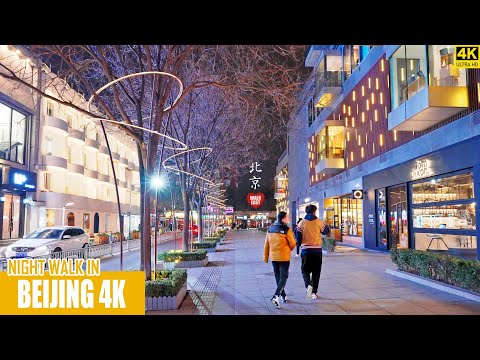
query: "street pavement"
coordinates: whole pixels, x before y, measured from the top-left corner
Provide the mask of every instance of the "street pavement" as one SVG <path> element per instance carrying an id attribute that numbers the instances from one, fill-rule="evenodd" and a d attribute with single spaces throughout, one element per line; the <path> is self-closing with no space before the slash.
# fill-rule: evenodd
<path id="1" fill-rule="evenodd" d="M 215 253 L 208 254 L 210 262 L 207 267 L 188 269 L 188 294 L 178 310 L 146 312 L 151 315 L 330 315 L 360 314 L 365 315 L 432 315 L 436 314 L 463 315 L 480 315 L 480 303 L 472 301 L 387 274 L 385 268 L 396 269 L 389 254 L 338 246 L 339 253 L 324 255 L 322 271 L 317 300 L 306 299 L 304 286 L 300 271 L 300 259 L 292 255 L 289 277 L 287 282 L 286 291 L 289 301 L 278 309 L 269 302 L 275 290 L 275 280 L 271 263 L 265 264 L 262 260 L 265 234 L 256 230 L 230 231 L 225 245 L 221 245 Z M 102 260 L 102 270 L 105 265 Z"/>

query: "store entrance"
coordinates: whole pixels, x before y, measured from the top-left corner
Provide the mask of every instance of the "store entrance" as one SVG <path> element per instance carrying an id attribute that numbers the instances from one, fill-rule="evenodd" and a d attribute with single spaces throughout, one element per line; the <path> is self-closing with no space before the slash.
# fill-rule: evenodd
<path id="1" fill-rule="evenodd" d="M 16 195 L 10 194 L 4 194 L 4 198 L 3 219 L 3 224 L 2 239 L 14 239 L 19 237 L 20 214 L 21 202 L 21 197 Z"/>

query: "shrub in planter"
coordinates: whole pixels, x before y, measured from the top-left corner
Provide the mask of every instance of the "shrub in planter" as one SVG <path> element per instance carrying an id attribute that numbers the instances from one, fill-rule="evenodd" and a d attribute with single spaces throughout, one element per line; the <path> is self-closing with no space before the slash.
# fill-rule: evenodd
<path id="1" fill-rule="evenodd" d="M 322 249 L 328 252 L 334 252 L 336 245 L 336 240 L 332 238 L 324 238 L 322 242 Z"/>
<path id="2" fill-rule="evenodd" d="M 162 260 L 165 262 L 172 262 L 189 261 L 193 261 L 204 260 L 207 255 L 207 251 L 200 249 L 192 252 L 184 252 L 181 250 L 169 250 L 158 254 L 158 260 Z"/>
<path id="3" fill-rule="evenodd" d="M 392 260 L 398 267 L 398 269 L 404 271 L 424 277 L 442 282 L 469 290 L 480 292 L 480 262 L 476 260 L 467 260 L 448 255 L 408 249 L 391 249 L 391 256 Z"/>
<path id="4" fill-rule="evenodd" d="M 106 233 L 100 233 L 94 235 L 94 244 L 97 245 L 108 244 L 109 242 L 109 235 Z"/>
<path id="5" fill-rule="evenodd" d="M 187 280 L 187 269 L 174 269 L 172 270 L 164 270 L 155 272 L 157 273 L 156 280 L 145 281 L 145 297 L 155 297 L 172 296 L 176 296 L 176 295 Z M 152 277 L 153 279 L 153 272 Z"/>
<path id="6" fill-rule="evenodd" d="M 139 239 L 140 235 L 140 232 L 137 230 L 133 230 L 130 235 L 131 239 Z"/>
<path id="7" fill-rule="evenodd" d="M 210 241 L 205 241 L 201 243 L 195 242 L 193 244 L 193 248 L 196 249 L 202 249 L 215 248 L 217 243 L 217 241 L 209 240 Z"/>

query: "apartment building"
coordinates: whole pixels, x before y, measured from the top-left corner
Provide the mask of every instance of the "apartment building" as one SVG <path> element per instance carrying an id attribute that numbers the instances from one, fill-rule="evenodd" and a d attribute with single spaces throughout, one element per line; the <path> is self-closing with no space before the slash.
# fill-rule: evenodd
<path id="1" fill-rule="evenodd" d="M 276 204 L 277 214 L 281 211 L 290 212 L 289 208 L 288 185 L 288 149 L 286 149 L 279 159 L 276 169 L 276 174 L 274 178 L 275 184 L 275 192 L 274 196 Z"/>
<path id="2" fill-rule="evenodd" d="M 9 158 L 3 160 L 2 164 L 8 163 L 9 174 L 2 187 L 4 215 L 3 229 L 8 226 L 10 233 L 2 229 L 2 239 L 19 237 L 40 227 L 59 225 L 70 225 L 81 226 L 88 234 L 119 231 L 117 202 L 112 169 L 104 137 L 98 124 L 79 111 L 50 99 L 44 98 L 28 90 L 28 96 L 35 100 L 20 107 L 17 90 L 8 92 L 8 86 L 15 88 L 19 85 L 4 82 L 0 88 L 2 105 L 11 107 L 11 123 L 10 150 Z M 125 233 L 138 228 L 140 221 L 140 190 L 139 165 L 136 148 L 132 138 L 120 130 L 108 134 L 119 189 Z M 63 80 L 56 77 L 45 64 L 38 63 L 32 66 L 35 80 L 44 87 L 43 91 L 56 98 L 60 88 L 63 96 L 79 107 L 86 107 L 85 99 L 66 84 Z M 25 135 L 18 130 L 18 112 L 25 115 Z M 3 46 L 1 51 L 17 54 L 21 52 L 13 47 Z M 13 232 L 7 221 L 5 217 L 13 219 Z M 25 142 L 17 140 L 18 136 L 25 136 Z M 4 63 L 9 63 L 4 55 Z M 26 160 L 21 163 L 22 155 Z"/>
<path id="3" fill-rule="evenodd" d="M 298 218 L 307 204 L 314 202 L 332 229 L 331 236 L 349 245 L 387 251 L 392 248 L 407 248 L 441 251 L 468 258 L 479 258 L 477 240 L 479 233 L 476 206 L 480 197 L 480 134 L 479 69 L 466 69 L 457 67 L 454 60 L 454 45 L 388 45 L 370 46 L 348 45 L 312 45 L 307 55 L 305 65 L 312 68 L 312 78 L 299 99 L 299 111 L 292 114 L 289 138 L 289 187 L 292 218 Z"/>

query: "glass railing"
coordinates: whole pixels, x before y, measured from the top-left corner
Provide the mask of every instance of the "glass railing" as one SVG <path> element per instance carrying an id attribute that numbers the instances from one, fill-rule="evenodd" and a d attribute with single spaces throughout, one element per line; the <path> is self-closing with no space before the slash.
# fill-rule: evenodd
<path id="1" fill-rule="evenodd" d="M 316 97 L 320 94 L 324 87 L 341 87 L 342 85 L 342 71 L 328 71 L 318 74 L 317 73 L 316 82 L 316 89 L 315 93 Z"/>

